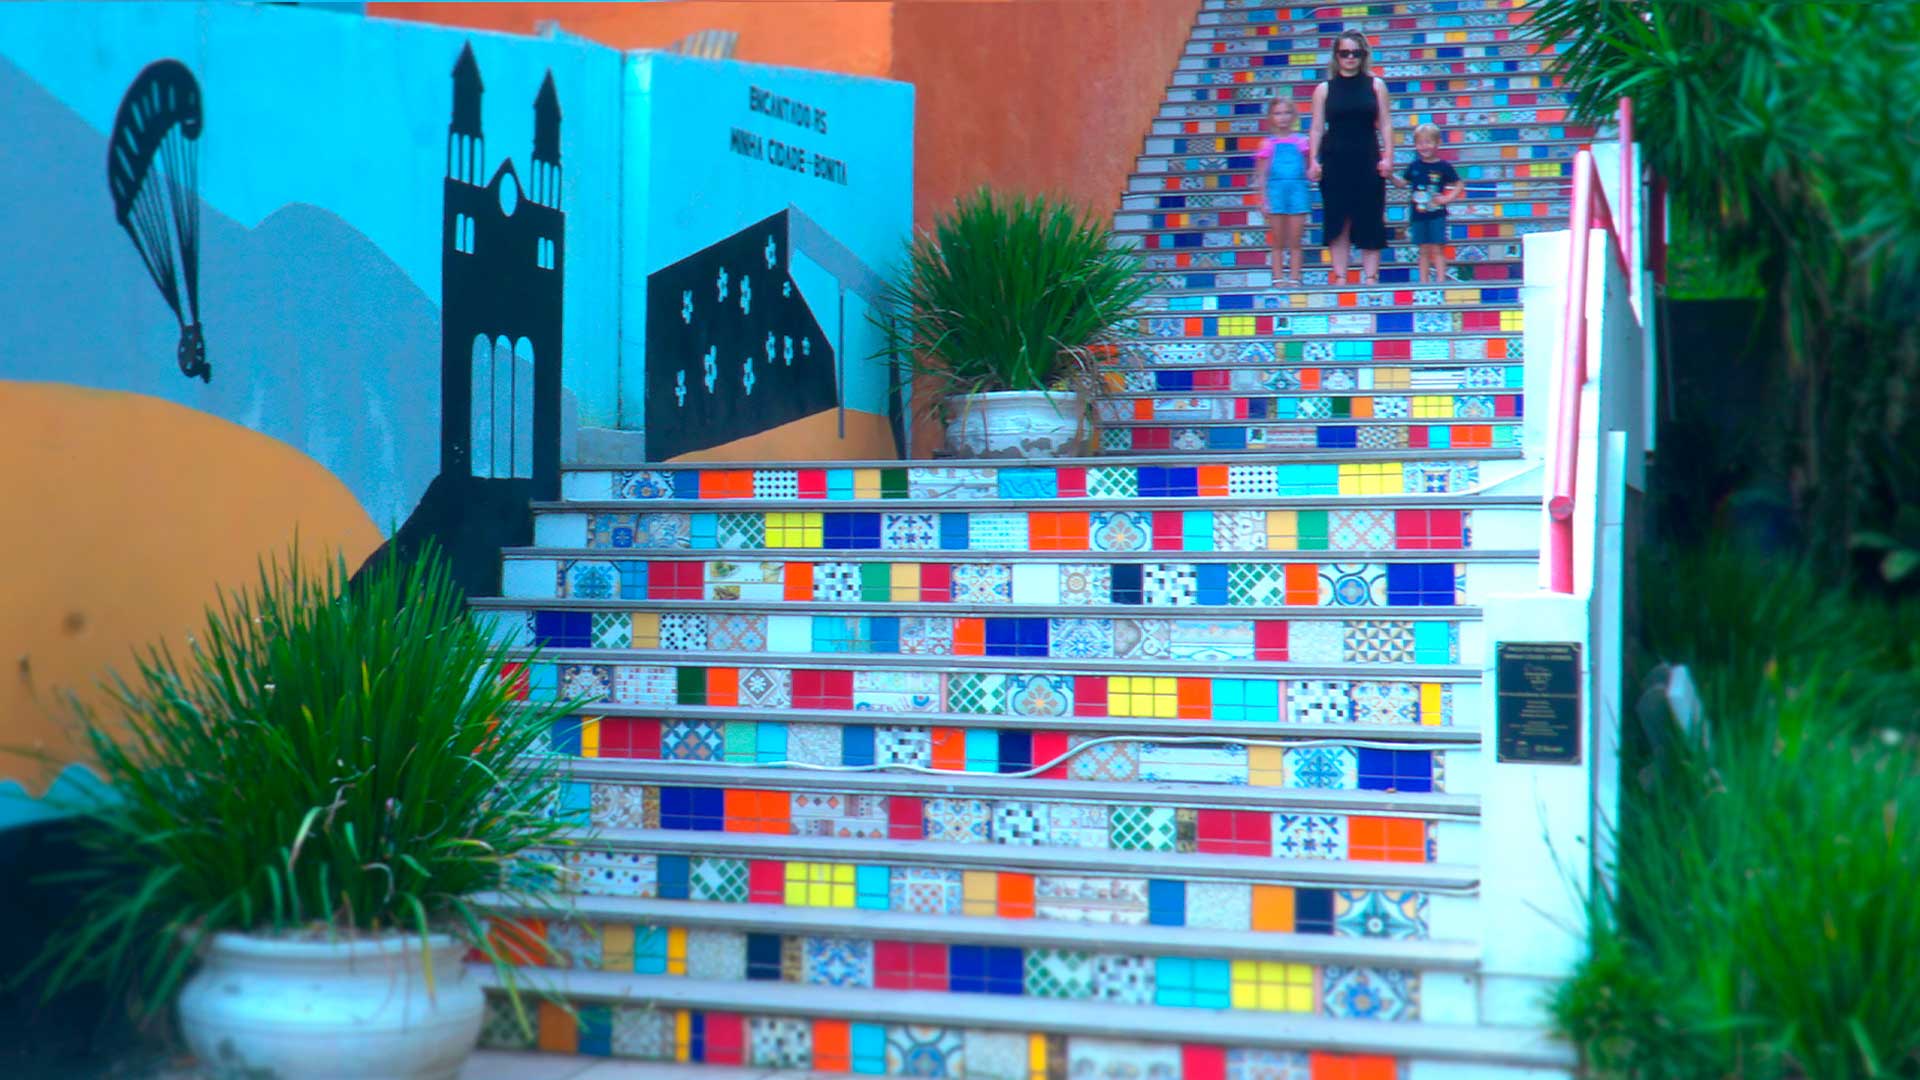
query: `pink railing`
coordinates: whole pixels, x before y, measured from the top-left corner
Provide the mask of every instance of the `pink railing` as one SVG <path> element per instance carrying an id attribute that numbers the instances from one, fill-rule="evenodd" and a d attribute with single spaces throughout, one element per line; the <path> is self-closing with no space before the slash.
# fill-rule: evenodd
<path id="1" fill-rule="evenodd" d="M 1618 115 L 1621 150 L 1619 191 L 1621 207 L 1616 217 L 1606 197 L 1590 150 L 1580 149 L 1573 161 L 1569 257 L 1553 438 L 1547 450 L 1546 468 L 1549 484 L 1545 507 L 1545 536 L 1544 585 L 1553 592 L 1572 593 L 1574 586 L 1574 512 L 1576 505 L 1582 394 L 1588 378 L 1588 238 L 1595 227 L 1607 230 L 1609 250 L 1628 278 L 1636 312 L 1639 308 L 1637 283 L 1633 282 L 1634 251 L 1633 204 L 1635 200 L 1636 159 L 1633 150 L 1633 122 L 1631 99 L 1621 98 Z"/>

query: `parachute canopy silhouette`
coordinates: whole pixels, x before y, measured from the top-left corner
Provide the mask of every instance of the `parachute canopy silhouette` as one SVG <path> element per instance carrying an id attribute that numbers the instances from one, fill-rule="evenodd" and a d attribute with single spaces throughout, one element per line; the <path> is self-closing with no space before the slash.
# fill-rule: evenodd
<path id="1" fill-rule="evenodd" d="M 117 220 L 125 228 L 154 282 L 182 327 L 177 357 L 183 374 L 211 381 L 198 306 L 199 202 L 197 190 L 197 143 L 203 124 L 201 89 L 189 68 L 170 58 L 153 63 L 140 72 L 123 97 L 110 136 L 107 159 L 108 180 Z"/>

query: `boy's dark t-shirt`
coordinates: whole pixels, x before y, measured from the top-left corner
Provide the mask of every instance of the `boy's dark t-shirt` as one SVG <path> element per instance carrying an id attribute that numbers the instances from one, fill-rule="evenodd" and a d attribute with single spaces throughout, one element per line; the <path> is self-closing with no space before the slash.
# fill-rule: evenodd
<path id="1" fill-rule="evenodd" d="M 1406 169 L 1404 175 L 1410 187 L 1414 205 L 1412 216 L 1415 220 L 1429 220 L 1446 217 L 1448 209 L 1444 206 L 1430 208 L 1430 200 L 1437 197 L 1447 188 L 1460 181 L 1459 175 L 1451 163 L 1443 159 L 1427 162 L 1416 157 Z"/>

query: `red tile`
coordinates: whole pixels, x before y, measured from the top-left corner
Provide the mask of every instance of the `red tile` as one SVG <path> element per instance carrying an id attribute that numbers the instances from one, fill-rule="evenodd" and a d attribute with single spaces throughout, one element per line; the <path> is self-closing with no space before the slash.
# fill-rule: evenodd
<path id="1" fill-rule="evenodd" d="M 803 709 L 851 709 L 853 672 L 847 671 L 795 670 L 792 675 L 792 707 Z"/>
<path id="2" fill-rule="evenodd" d="M 875 987 L 885 989 L 948 991 L 949 987 L 947 945 L 941 944 L 875 941 L 874 973 Z"/>
<path id="3" fill-rule="evenodd" d="M 1405 340 L 1382 340 L 1374 342 L 1373 355 L 1375 360 L 1388 360 L 1392 361 L 1407 360 L 1411 358 L 1411 341 Z"/>
<path id="4" fill-rule="evenodd" d="M 919 840 L 924 838 L 924 805 L 921 799 L 890 794 L 887 798 L 888 816 L 888 838 L 898 840 Z"/>
<path id="5" fill-rule="evenodd" d="M 1289 644 L 1288 623 L 1283 620 L 1256 620 L 1254 625 L 1255 633 L 1256 660 L 1282 662 L 1289 660 Z"/>
<path id="6" fill-rule="evenodd" d="M 1154 511 L 1152 517 L 1152 549 L 1157 550 L 1178 551 L 1183 549 L 1183 511 Z"/>
<path id="7" fill-rule="evenodd" d="M 1226 1080 L 1226 1052 L 1223 1047 L 1187 1044 L 1181 1047 L 1182 1065 L 1181 1080 Z"/>
<path id="8" fill-rule="evenodd" d="M 1411 426 L 1408 430 L 1408 442 L 1409 448 L 1426 448 L 1430 445 L 1427 426 Z"/>
<path id="9" fill-rule="evenodd" d="M 821 469 L 802 469 L 797 472 L 798 497 L 805 499 L 825 499 L 827 491 L 826 471 Z"/>
<path id="10" fill-rule="evenodd" d="M 1086 496 L 1086 469 L 1081 467 L 1069 468 L 1057 468 L 1056 484 L 1058 495 L 1063 498 L 1078 498 Z"/>
<path id="11" fill-rule="evenodd" d="M 626 717 L 605 717 L 600 720 L 599 757 L 635 760 L 659 760 L 661 748 L 661 721 L 654 719 Z"/>
<path id="12" fill-rule="evenodd" d="M 784 862 L 774 860 L 750 860 L 749 865 L 749 902 L 756 904 L 784 904 Z"/>
<path id="13" fill-rule="evenodd" d="M 1518 406 L 1519 398 L 1515 395 L 1497 395 L 1495 399 L 1496 417 L 1505 418 L 1518 417 Z"/>
<path id="14" fill-rule="evenodd" d="M 920 574 L 921 596 L 922 602 L 939 603 L 951 602 L 951 566 L 947 564 L 922 564 Z"/>
<path id="15" fill-rule="evenodd" d="M 501 666 L 501 681 L 509 684 L 509 699 L 519 701 L 528 700 L 530 693 L 530 677 L 525 664 L 518 663 L 508 663 Z"/>
<path id="16" fill-rule="evenodd" d="M 1032 764 L 1037 767 L 1067 753 L 1069 749 L 1069 738 L 1066 732 L 1042 732 L 1032 732 L 1031 741 Z M 1070 779 L 1070 760 L 1037 775 L 1041 779 Z"/>
<path id="17" fill-rule="evenodd" d="M 1133 449 L 1138 450 L 1170 450 L 1171 438 L 1171 430 L 1166 428 L 1139 428 L 1133 430 Z"/>
<path id="18" fill-rule="evenodd" d="M 648 562 L 648 600 L 703 600 L 704 584 L 704 562 Z"/>
<path id="19" fill-rule="evenodd" d="M 1074 682 L 1074 715 L 1084 717 L 1104 717 L 1108 716 L 1107 681 L 1105 677 L 1093 676 L 1076 676 Z"/>
<path id="20" fill-rule="evenodd" d="M 703 1013 L 705 1053 L 701 1059 L 704 1063 L 737 1065 L 745 1063 L 745 1018 L 738 1014 L 708 1011 Z"/>

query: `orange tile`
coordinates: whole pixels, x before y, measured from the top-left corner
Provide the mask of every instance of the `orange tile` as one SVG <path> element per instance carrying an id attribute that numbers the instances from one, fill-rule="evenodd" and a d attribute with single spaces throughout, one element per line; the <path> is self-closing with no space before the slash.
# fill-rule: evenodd
<path id="1" fill-rule="evenodd" d="M 931 749 L 931 764 L 935 769 L 951 771 L 964 771 L 966 764 L 964 729 L 935 727 L 931 729 L 930 737 Z"/>
<path id="2" fill-rule="evenodd" d="M 1506 358 L 1508 354 L 1508 340 L 1504 338 L 1494 338 L 1488 340 L 1486 344 L 1486 357 L 1491 358 Z"/>
<path id="3" fill-rule="evenodd" d="M 1299 371 L 1301 387 L 1304 390 L 1316 390 L 1320 388 L 1321 382 L 1321 373 L 1319 369 L 1309 368 L 1304 368 Z"/>
<path id="4" fill-rule="evenodd" d="M 954 656 L 985 656 L 984 643 L 984 618 L 961 618 L 954 621 Z"/>
<path id="5" fill-rule="evenodd" d="M 1318 605 L 1319 583 L 1317 564 L 1285 564 L 1284 569 L 1284 601 L 1289 605 L 1314 606 Z"/>
<path id="6" fill-rule="evenodd" d="M 1397 1080 L 1398 1072 L 1397 1064 L 1393 1058 L 1373 1055 L 1343 1055 L 1315 1051 L 1310 1056 L 1310 1080 Z"/>
<path id="7" fill-rule="evenodd" d="M 1179 678 L 1176 685 L 1177 717 L 1184 720 L 1210 720 L 1212 716 L 1211 691 L 1211 680 L 1200 678 Z"/>
<path id="8" fill-rule="evenodd" d="M 1350 417 L 1356 419 L 1372 418 L 1374 414 L 1374 402 L 1372 397 L 1355 397 L 1350 400 Z"/>
<path id="9" fill-rule="evenodd" d="M 538 1032 L 538 1047 L 540 1051 L 573 1054 L 577 1052 L 578 1040 L 577 1024 L 573 1015 L 560 1005 L 550 1002 L 543 1001 L 538 1004 L 537 1024 Z"/>
<path id="10" fill-rule="evenodd" d="M 1149 398 L 1143 398 L 1133 401 L 1133 418 L 1137 420 L 1152 420 L 1154 415 L 1154 400 Z"/>
<path id="11" fill-rule="evenodd" d="M 814 564 L 802 562 L 790 562 L 785 565 L 783 599 L 787 601 L 807 602 L 813 600 L 814 588 Z"/>
<path id="12" fill-rule="evenodd" d="M 1194 337 L 1201 336 L 1204 332 L 1204 319 L 1196 317 L 1190 317 L 1183 320 L 1185 336 Z"/>
<path id="13" fill-rule="evenodd" d="M 761 833 L 759 817 L 759 800 L 760 792 L 746 789 L 728 789 L 723 792 L 723 827 L 726 832 Z"/>
<path id="14" fill-rule="evenodd" d="M 738 697 L 739 687 L 739 670 L 734 668 L 709 668 L 707 676 L 707 703 L 711 706 L 737 707 L 739 703 Z"/>
<path id="15" fill-rule="evenodd" d="M 850 1049 L 850 1024 L 845 1021 L 816 1020 L 813 1025 L 813 1070 L 827 1072 L 849 1072 L 851 1068 Z"/>
<path id="16" fill-rule="evenodd" d="M 1225 497 L 1229 495 L 1228 465 L 1209 465 L 1198 467 L 1198 495 L 1202 497 Z"/>
<path id="17" fill-rule="evenodd" d="M 1406 863 L 1421 863 L 1426 861 L 1426 824 L 1421 820 L 1362 816 L 1349 817 L 1349 855 L 1353 860 Z"/>
<path id="18" fill-rule="evenodd" d="M 1452 446 L 1456 449 L 1483 449 L 1490 448 L 1492 444 L 1492 428 L 1487 425 L 1463 425 L 1454 427 L 1452 435 Z"/>
<path id="19" fill-rule="evenodd" d="M 1295 931 L 1295 896 L 1293 888 L 1288 886 L 1254 885 L 1252 895 L 1252 927 L 1254 931 L 1290 933 Z"/>
<path id="20" fill-rule="evenodd" d="M 513 965 L 536 967 L 546 966 L 549 956 L 545 940 L 546 928 L 543 920 L 535 918 L 501 918 L 490 922 L 488 929 L 489 941 L 500 955 Z"/>
<path id="21" fill-rule="evenodd" d="M 997 906 L 996 913 L 1003 918 L 1032 919 L 1035 914 L 1035 881 L 1032 875 L 1002 872 L 998 875 Z"/>
<path id="22" fill-rule="evenodd" d="M 703 499 L 747 499 L 753 497 L 753 473 L 746 470 L 705 470 L 699 474 L 699 497 Z"/>
<path id="23" fill-rule="evenodd" d="M 1343 308 L 1356 306 L 1358 302 L 1357 293 L 1347 292 L 1338 294 L 1337 301 L 1337 305 Z"/>
<path id="24" fill-rule="evenodd" d="M 1034 512 L 1029 514 L 1029 548 L 1035 551 L 1089 551 L 1088 537 L 1089 531 L 1087 513 L 1061 512 Z"/>

